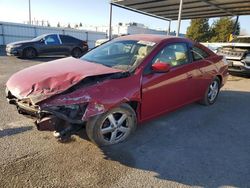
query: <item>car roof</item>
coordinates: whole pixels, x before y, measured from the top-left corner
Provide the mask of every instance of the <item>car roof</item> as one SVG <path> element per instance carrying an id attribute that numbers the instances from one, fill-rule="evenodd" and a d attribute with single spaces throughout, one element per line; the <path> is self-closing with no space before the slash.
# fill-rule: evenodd
<path id="1" fill-rule="evenodd" d="M 72 36 L 67 34 L 53 33 L 46 33 L 39 36 L 41 36 L 54 35 L 58 35 L 69 36 L 73 37 Z"/>
<path id="2" fill-rule="evenodd" d="M 159 43 L 166 40 L 171 39 L 182 39 L 186 41 L 190 41 L 189 39 L 181 37 L 169 36 L 165 35 L 149 34 L 135 34 L 133 35 L 128 35 L 116 38 L 118 39 L 116 40 L 141 40 L 148 41 L 152 42 Z"/>

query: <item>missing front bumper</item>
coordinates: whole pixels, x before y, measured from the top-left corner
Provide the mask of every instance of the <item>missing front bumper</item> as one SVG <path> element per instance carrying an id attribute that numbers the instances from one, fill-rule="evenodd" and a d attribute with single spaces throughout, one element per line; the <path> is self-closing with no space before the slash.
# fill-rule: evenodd
<path id="1" fill-rule="evenodd" d="M 41 119 L 37 119 L 35 122 L 35 124 L 38 130 L 41 131 L 56 131 L 58 129 L 58 125 L 61 123 L 63 123 L 62 120 L 61 120 L 55 116 L 51 115 L 46 117 L 45 117 Z"/>
<path id="2" fill-rule="evenodd" d="M 6 96 L 7 100 L 10 104 L 15 105 L 19 113 L 27 117 L 31 118 L 35 120 L 34 122 L 36 126 L 39 131 L 54 131 L 58 133 L 58 138 L 64 140 L 65 138 L 69 138 L 70 136 L 78 131 L 84 127 L 85 123 L 85 122 L 80 119 L 76 119 L 71 116 L 72 117 L 67 116 L 67 114 L 59 112 L 61 111 L 57 111 L 47 108 L 49 109 L 41 109 L 39 105 L 33 105 L 29 99 L 18 99 L 14 96 L 6 88 Z"/>

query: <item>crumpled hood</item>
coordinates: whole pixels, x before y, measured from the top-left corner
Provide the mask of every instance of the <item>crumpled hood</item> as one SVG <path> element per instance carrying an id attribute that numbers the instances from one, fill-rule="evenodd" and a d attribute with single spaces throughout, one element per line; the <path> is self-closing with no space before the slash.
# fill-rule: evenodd
<path id="1" fill-rule="evenodd" d="M 121 70 L 110 68 L 100 64 L 92 63 L 78 59 L 70 57 L 71 58 L 65 58 L 33 66 L 20 71 L 16 73 L 7 81 L 6 85 L 9 91 L 16 97 L 20 99 L 25 98 L 30 98 L 34 104 L 50 97 L 56 94 L 63 92 L 84 79 L 84 78 L 97 75 L 111 74 L 112 73 L 122 72 Z"/>

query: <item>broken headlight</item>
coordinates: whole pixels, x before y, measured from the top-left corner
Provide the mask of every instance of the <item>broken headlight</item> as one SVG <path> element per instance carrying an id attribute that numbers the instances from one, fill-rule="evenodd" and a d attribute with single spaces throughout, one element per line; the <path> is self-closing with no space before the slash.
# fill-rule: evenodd
<path id="1" fill-rule="evenodd" d="M 45 109 L 52 112 L 53 114 L 53 111 L 56 112 L 63 114 L 70 118 L 70 119 L 81 120 L 83 115 L 85 112 L 87 105 L 87 103 L 83 104 L 79 104 L 69 105 L 56 106 L 48 107 L 48 109 Z"/>

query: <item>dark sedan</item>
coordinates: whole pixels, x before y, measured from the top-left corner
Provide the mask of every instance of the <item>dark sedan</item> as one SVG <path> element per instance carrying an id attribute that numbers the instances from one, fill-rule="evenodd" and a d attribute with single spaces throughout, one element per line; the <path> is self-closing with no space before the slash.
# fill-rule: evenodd
<path id="1" fill-rule="evenodd" d="M 22 57 L 30 59 L 34 58 L 40 55 L 63 55 L 72 56 L 78 58 L 88 51 L 88 45 L 86 41 L 83 41 L 68 35 L 54 34 L 46 34 L 39 36 L 31 40 L 24 41 L 20 41 L 8 44 L 6 47 L 6 51 L 7 55 L 12 55 L 20 57 Z"/>

